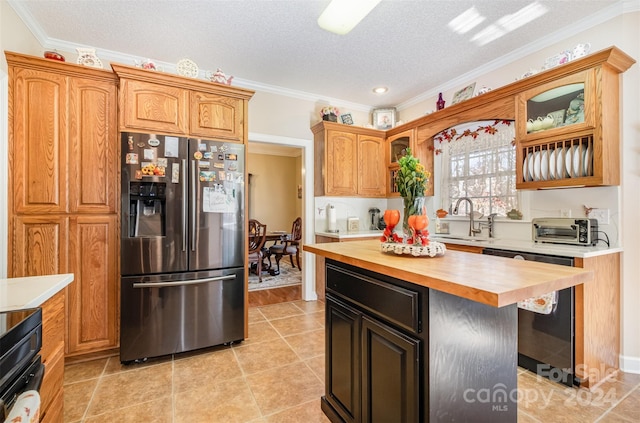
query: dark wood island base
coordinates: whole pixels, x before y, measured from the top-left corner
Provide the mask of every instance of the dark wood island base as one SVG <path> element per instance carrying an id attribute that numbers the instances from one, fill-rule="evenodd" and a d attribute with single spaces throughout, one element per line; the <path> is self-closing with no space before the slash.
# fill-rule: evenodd
<path id="1" fill-rule="evenodd" d="M 326 394 L 322 399 L 322 409 L 332 422 L 422 422 L 433 421 L 515 422 L 517 418 L 517 311 L 516 304 L 498 308 L 412 284 L 327 259 L 326 338 Z"/>
<path id="2" fill-rule="evenodd" d="M 325 347 L 326 355 L 325 394 L 321 401 L 322 411 L 333 422 L 380 422 L 407 423 L 467 421 L 480 422 L 517 422 L 517 301 L 593 280 L 593 272 L 569 267 L 458 252 L 447 252 L 444 257 L 421 259 L 382 254 L 376 241 L 359 242 L 304 245 L 305 250 L 325 257 L 326 304 Z"/>

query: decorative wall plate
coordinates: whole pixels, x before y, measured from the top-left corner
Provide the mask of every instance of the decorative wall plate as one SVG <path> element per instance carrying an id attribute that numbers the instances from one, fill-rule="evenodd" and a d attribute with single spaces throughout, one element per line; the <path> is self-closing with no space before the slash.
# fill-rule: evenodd
<path id="1" fill-rule="evenodd" d="M 103 65 L 100 59 L 95 55 L 95 49 L 87 48 L 76 48 L 79 55 L 77 59 L 77 63 L 84 66 L 99 68 L 103 68 Z"/>
<path id="2" fill-rule="evenodd" d="M 189 59 L 185 58 L 178 61 L 176 65 L 178 75 L 194 78 L 198 76 L 199 69 L 195 62 Z"/>

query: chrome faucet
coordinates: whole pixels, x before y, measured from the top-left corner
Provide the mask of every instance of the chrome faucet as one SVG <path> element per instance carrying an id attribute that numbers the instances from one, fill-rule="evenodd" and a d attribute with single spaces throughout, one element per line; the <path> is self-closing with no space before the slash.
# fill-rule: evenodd
<path id="1" fill-rule="evenodd" d="M 497 213 L 492 213 L 488 216 L 488 220 L 485 224 L 485 222 L 479 222 L 479 227 L 480 231 L 483 228 L 488 228 L 488 237 L 493 239 L 494 235 L 494 228 L 495 218 L 497 215 Z"/>
<path id="2" fill-rule="evenodd" d="M 455 206 L 453 210 L 453 214 L 458 214 L 459 204 L 464 200 L 468 202 L 470 207 L 469 213 L 470 221 L 469 232 L 469 236 L 473 236 L 476 234 L 481 232 L 481 229 L 476 229 L 474 226 L 474 217 L 473 204 L 470 198 L 466 197 L 460 197 L 457 201 Z"/>

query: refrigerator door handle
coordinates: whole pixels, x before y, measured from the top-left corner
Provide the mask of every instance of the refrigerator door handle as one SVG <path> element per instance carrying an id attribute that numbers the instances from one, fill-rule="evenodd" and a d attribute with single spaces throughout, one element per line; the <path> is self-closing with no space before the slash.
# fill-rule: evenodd
<path id="1" fill-rule="evenodd" d="M 196 173 L 197 165 L 195 160 L 192 160 L 191 175 L 192 200 L 191 215 L 191 250 L 196 252 L 196 222 L 197 212 L 196 208 L 197 202 L 196 198 L 197 190 L 196 184 L 197 182 L 196 177 Z"/>
<path id="2" fill-rule="evenodd" d="M 199 279 L 184 281 L 159 282 L 139 283 L 134 283 L 132 287 L 136 288 L 164 287 L 170 287 L 191 285 L 207 283 L 218 281 L 231 280 L 236 279 L 236 275 L 227 275 L 218 277 L 210 278 Z"/>
<path id="3" fill-rule="evenodd" d="M 182 200 L 183 204 L 182 217 L 182 250 L 183 252 L 187 250 L 187 226 L 188 206 L 188 202 L 187 165 L 187 160 L 182 158 L 182 188 L 183 196 Z"/>

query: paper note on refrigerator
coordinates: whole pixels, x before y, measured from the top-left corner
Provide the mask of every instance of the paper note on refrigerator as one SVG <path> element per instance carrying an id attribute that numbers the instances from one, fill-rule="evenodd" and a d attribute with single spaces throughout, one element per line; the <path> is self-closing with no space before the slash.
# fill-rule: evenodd
<path id="1" fill-rule="evenodd" d="M 233 212 L 235 208 L 234 205 L 235 200 L 227 195 L 223 190 L 220 190 L 215 187 L 204 187 L 203 190 L 202 202 L 203 208 L 203 212 L 208 213 L 224 213 Z"/>

